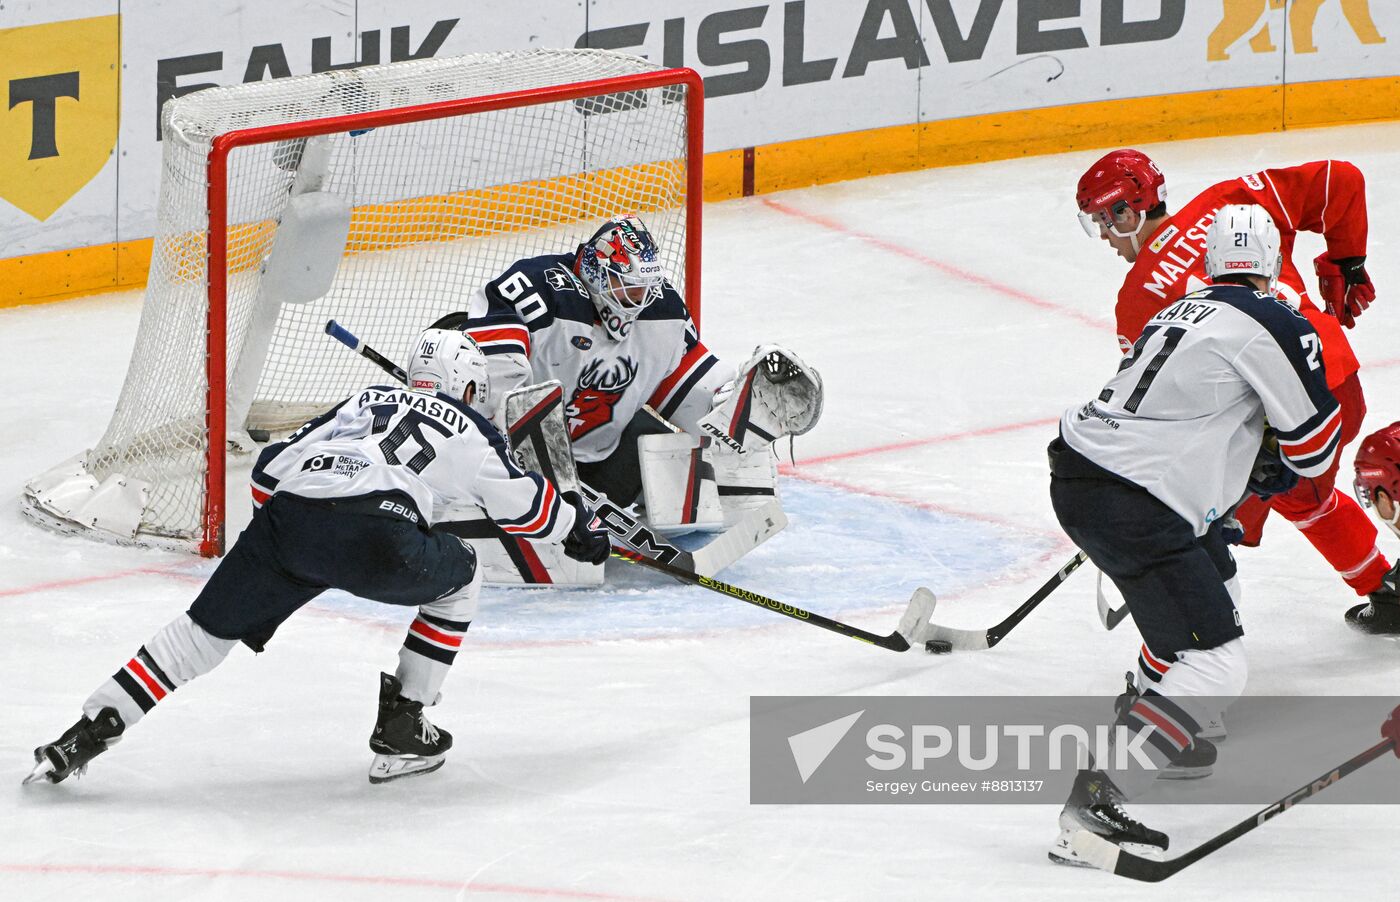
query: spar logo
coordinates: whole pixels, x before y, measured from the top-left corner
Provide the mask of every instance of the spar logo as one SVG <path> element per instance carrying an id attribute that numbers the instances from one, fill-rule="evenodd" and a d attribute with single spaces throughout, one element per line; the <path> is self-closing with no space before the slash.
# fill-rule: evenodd
<path id="1" fill-rule="evenodd" d="M 1225 0 L 1222 19 L 1208 38 L 1207 59 L 1211 61 L 1228 61 L 1230 47 L 1249 34 L 1248 47 L 1256 54 L 1278 52 L 1271 33 L 1271 26 L 1291 37 L 1293 55 L 1319 52 L 1313 40 L 1315 22 L 1321 9 L 1330 0 L 1296 0 L 1288 7 L 1286 27 L 1284 20 L 1285 0 L 1270 0 L 1267 11 L 1260 0 Z M 1339 0 L 1341 12 L 1357 40 L 1365 45 L 1386 43 L 1371 17 L 1370 0 Z"/>
<path id="2" fill-rule="evenodd" d="M 112 154 L 119 132 L 119 16 L 112 15 L 0 30 L 0 88 L 4 89 L 0 112 L 0 197 L 37 220 L 46 220 L 96 176 Z"/>

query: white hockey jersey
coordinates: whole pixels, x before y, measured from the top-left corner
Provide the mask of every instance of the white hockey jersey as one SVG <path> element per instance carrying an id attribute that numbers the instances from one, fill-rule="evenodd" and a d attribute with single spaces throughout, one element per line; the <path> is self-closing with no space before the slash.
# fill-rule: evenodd
<path id="1" fill-rule="evenodd" d="M 1318 334 L 1301 314 L 1272 296 L 1240 285 L 1214 285 L 1190 294 L 1155 315 L 1098 398 L 1065 411 L 1059 427 L 1064 441 L 1096 464 L 1148 491 L 1183 517 L 1200 536 L 1242 498 L 1261 443 L 1266 419 L 1278 434 L 1283 462 L 1302 476 L 1318 476 L 1327 470 L 1338 451 L 1341 432 L 1341 409 L 1327 387 Z"/>
<path id="2" fill-rule="evenodd" d="M 709 411 L 714 391 L 734 374 L 706 349 L 679 293 L 666 281 L 661 297 L 644 309 L 624 340 L 613 340 L 598 321 L 594 304 L 574 270 L 574 253 L 522 259 L 470 296 L 462 329 L 476 340 L 487 357 L 492 396 L 498 399 L 521 385 L 556 379 L 561 382 L 567 399 L 566 418 L 576 460 L 595 463 L 613 453 L 628 422 L 646 403 L 669 421 L 699 436 L 697 420 Z"/>
<path id="3" fill-rule="evenodd" d="M 502 529 L 513 536 L 548 543 L 562 541 L 574 525 L 575 513 L 550 483 L 537 473 L 524 471 L 512 461 L 504 438 L 484 416 L 447 396 L 388 386 L 369 386 L 308 423 L 283 442 L 269 445 L 260 455 L 251 477 L 255 507 L 277 492 L 309 498 L 351 499 L 395 490 L 408 496 L 430 525 L 436 513 L 452 505 L 469 504 L 483 508 Z"/>

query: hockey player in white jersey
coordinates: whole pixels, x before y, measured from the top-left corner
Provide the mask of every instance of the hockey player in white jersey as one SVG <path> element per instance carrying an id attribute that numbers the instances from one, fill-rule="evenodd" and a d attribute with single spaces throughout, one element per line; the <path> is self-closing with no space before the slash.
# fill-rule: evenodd
<path id="1" fill-rule="evenodd" d="M 466 310 L 440 319 L 435 326 L 465 329 L 484 349 L 498 400 L 513 388 L 556 378 L 562 383 L 568 431 L 580 479 L 619 506 L 643 501 L 655 527 L 681 532 L 719 517 L 730 523 L 735 512 L 773 498 L 777 467 L 768 447 L 778 438 L 810 431 L 821 415 L 822 389 L 819 375 L 788 349 L 762 344 L 737 372 L 717 359 L 703 344 L 682 297 L 668 279 L 656 240 L 637 216 L 611 218 L 573 252 L 522 259 L 471 295 Z M 697 471 L 710 475 L 711 509 L 670 510 L 646 488 L 662 470 L 660 460 L 683 460 L 680 479 Z M 703 440 L 708 440 L 700 464 L 686 468 Z"/>
<path id="2" fill-rule="evenodd" d="M 432 528 L 433 510 L 456 501 L 480 505 L 504 530 L 542 542 L 562 543 L 568 555 L 597 564 L 610 553 L 606 533 L 591 528 L 592 515 L 575 496 L 566 499 L 538 473 L 522 471 L 511 458 L 501 435 L 482 413 L 490 404 L 486 359 L 470 339 L 453 330 L 429 330 L 420 335 L 407 373 L 410 387 L 370 385 L 262 452 L 252 474 L 255 515 L 186 613 L 166 625 L 82 704 L 83 717 L 57 740 L 35 749 L 35 768 L 25 783 L 44 778 L 56 783 L 81 771 L 170 693 L 218 665 L 240 641 L 259 652 L 286 618 L 329 587 L 385 603 L 417 607 L 393 674 L 380 674 L 378 715 L 371 739 L 371 783 L 438 769 L 452 743 L 450 734 L 429 722 L 422 709 L 434 704 L 477 608 L 481 579 L 476 553 L 468 542 Z"/>
<path id="3" fill-rule="evenodd" d="M 1082 770 L 1060 817 L 1061 833 L 1049 855 L 1058 863 L 1083 864 L 1069 846 L 1075 830 L 1086 829 L 1120 844 L 1164 851 L 1168 837 L 1132 819 L 1121 807 L 1177 762 L 1205 750 L 1200 728 L 1243 691 L 1247 673 L 1240 618 L 1233 599 L 1234 563 L 1220 534 L 1222 523 L 1249 490 L 1261 496 L 1287 490 L 1299 478 L 1324 472 L 1337 454 L 1341 427 L 1340 408 L 1327 386 L 1317 333 L 1300 314 L 1270 293 L 1280 268 L 1279 233 L 1267 212 L 1257 204 L 1222 207 L 1207 236 L 1206 266 L 1213 285 L 1185 296 L 1154 315 L 1117 373 L 1095 399 L 1067 410 L 1050 450 L 1052 504 L 1063 529 L 1120 590 L 1144 639 L 1144 655 L 1163 665 L 1161 678 L 1124 704 L 1120 721 L 1144 740 L 1156 767 Z"/>

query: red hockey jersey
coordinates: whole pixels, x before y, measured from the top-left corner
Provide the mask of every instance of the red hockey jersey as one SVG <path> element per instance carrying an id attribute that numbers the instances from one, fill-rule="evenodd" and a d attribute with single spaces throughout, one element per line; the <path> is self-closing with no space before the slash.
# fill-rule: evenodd
<path id="1" fill-rule="evenodd" d="M 1334 388 L 1357 371 L 1359 364 L 1338 321 L 1315 305 L 1291 254 L 1298 230 L 1323 233 L 1331 259 L 1364 255 L 1368 229 L 1363 175 L 1352 163 L 1330 160 L 1259 172 L 1211 186 L 1167 219 L 1145 242 L 1119 293 L 1116 310 L 1120 347 L 1126 354 L 1155 314 L 1182 296 L 1205 286 L 1204 251 L 1206 232 L 1219 207 L 1229 204 L 1259 204 L 1269 211 L 1281 233 L 1283 264 L 1277 291 L 1279 296 L 1296 305 L 1321 336 L 1328 386 Z"/>

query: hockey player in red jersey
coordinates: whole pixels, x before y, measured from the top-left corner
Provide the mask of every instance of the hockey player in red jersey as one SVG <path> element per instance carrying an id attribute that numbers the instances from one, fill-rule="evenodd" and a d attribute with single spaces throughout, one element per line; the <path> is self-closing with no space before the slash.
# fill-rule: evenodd
<path id="1" fill-rule="evenodd" d="M 1270 213 L 1281 234 L 1283 258 L 1277 293 L 1301 311 L 1319 334 L 1329 386 L 1342 405 L 1344 445 L 1356 437 L 1366 410 L 1355 357 L 1344 333 L 1376 296 L 1365 268 L 1367 221 L 1363 175 L 1352 163 L 1332 160 L 1262 171 L 1211 186 L 1174 213 L 1167 212 L 1165 178 L 1155 163 L 1137 150 L 1113 150 L 1090 167 L 1079 180 L 1077 194 L 1081 222 L 1089 234 L 1103 238 L 1131 267 L 1117 297 L 1116 316 L 1120 349 L 1129 352 L 1149 319 L 1175 298 L 1206 285 L 1203 251 L 1206 231 L 1221 205 L 1258 203 Z M 1266 501 L 1251 497 L 1234 514 L 1243 526 L 1246 545 L 1258 545 L 1266 515 L 1271 508 L 1293 523 L 1356 593 L 1386 603 L 1399 602 L 1385 580 L 1392 567 L 1376 546 L 1377 529 L 1351 497 L 1335 488 L 1337 462 L 1326 472 Z M 1290 255 L 1298 232 L 1304 230 L 1323 233 L 1328 250 L 1314 262 L 1325 310 L 1318 309 Z M 1346 619 L 1357 625 L 1352 608 Z"/>
<path id="2" fill-rule="evenodd" d="M 1363 439 L 1354 460 L 1356 496 L 1363 506 L 1370 509 L 1390 530 L 1400 537 L 1400 421 L 1375 432 Z M 1388 593 L 1373 593 L 1369 604 L 1359 605 L 1348 613 L 1348 619 L 1367 632 L 1393 634 L 1400 633 L 1400 588 L 1396 573 L 1386 575 Z"/>

